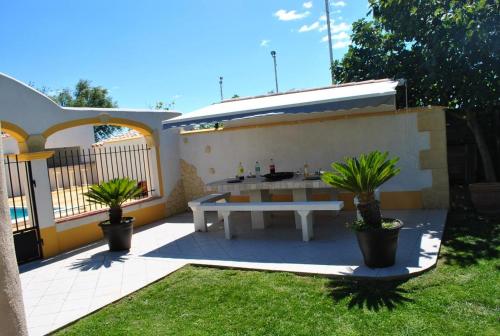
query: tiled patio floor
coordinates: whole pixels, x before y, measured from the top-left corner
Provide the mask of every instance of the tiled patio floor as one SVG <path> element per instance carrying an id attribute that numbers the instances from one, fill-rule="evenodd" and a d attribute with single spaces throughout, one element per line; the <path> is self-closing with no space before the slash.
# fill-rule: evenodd
<path id="1" fill-rule="evenodd" d="M 270 227 L 255 232 L 250 229 L 249 214 L 239 214 L 235 224 L 236 239 L 225 241 L 221 222 L 211 225 L 208 233 L 193 233 L 192 215 L 187 213 L 172 217 L 158 223 L 143 227 L 134 234 L 132 250 L 128 253 L 110 253 L 102 242 L 49 260 L 35 262 L 21 266 L 21 277 L 30 335 L 41 335 L 60 327 L 116 300 L 190 263 L 329 275 L 371 277 L 396 277 L 424 271 L 436 263 L 446 216 L 446 210 L 417 210 L 411 211 L 385 211 L 384 216 L 400 218 L 406 223 L 401 231 L 396 266 L 384 269 L 370 269 L 362 266 L 362 258 L 353 233 L 346 229 L 345 224 L 353 218 L 354 213 L 342 212 L 337 218 L 327 214 L 317 214 L 314 228 L 316 239 L 302 243 L 300 230 L 295 230 L 292 214 L 280 215 L 272 218 Z"/>

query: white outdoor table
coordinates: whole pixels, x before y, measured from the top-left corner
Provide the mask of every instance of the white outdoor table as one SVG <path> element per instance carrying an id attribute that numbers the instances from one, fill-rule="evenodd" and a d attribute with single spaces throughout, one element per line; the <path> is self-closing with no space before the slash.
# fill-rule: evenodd
<path id="1" fill-rule="evenodd" d="M 230 192 L 239 195 L 241 194 L 250 196 L 250 202 L 264 202 L 271 201 L 271 191 L 276 190 L 291 190 L 293 201 L 309 201 L 314 190 L 325 190 L 333 195 L 332 199 L 336 199 L 337 190 L 326 184 L 320 180 L 304 180 L 302 176 L 295 176 L 292 178 L 273 182 L 267 181 L 262 177 L 248 178 L 247 176 L 241 183 L 228 183 L 227 181 L 235 179 L 228 179 L 212 182 L 206 185 L 208 188 L 220 192 Z M 263 211 L 251 211 L 252 229 L 261 229 L 265 228 L 266 224 Z M 300 229 L 300 216 L 295 213 L 295 219 L 296 227 Z"/>

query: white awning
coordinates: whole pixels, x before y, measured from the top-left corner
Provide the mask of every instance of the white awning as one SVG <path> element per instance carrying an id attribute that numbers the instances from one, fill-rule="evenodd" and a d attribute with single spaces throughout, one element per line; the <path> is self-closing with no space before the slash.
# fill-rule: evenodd
<path id="1" fill-rule="evenodd" d="M 303 114 L 327 112 L 343 110 L 359 109 L 384 105 L 395 108 L 395 98 L 398 81 L 386 79 L 346 84 L 321 88 L 297 91 L 223 101 L 177 117 L 164 121 L 163 128 L 182 127 L 197 124 L 220 122 L 232 120 L 284 114 Z"/>

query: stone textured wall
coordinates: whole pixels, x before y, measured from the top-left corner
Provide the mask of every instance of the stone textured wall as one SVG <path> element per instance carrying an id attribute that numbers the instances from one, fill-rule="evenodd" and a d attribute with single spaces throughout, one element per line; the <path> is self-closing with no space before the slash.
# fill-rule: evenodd
<path id="1" fill-rule="evenodd" d="M 420 168 L 431 170 L 432 176 L 432 186 L 422 190 L 422 202 L 424 208 L 449 208 L 449 183 L 448 176 L 447 153 L 446 126 L 445 113 L 444 108 L 438 107 L 434 107 L 427 109 L 422 109 L 417 115 L 418 132 L 429 132 L 430 140 L 430 149 L 420 151 Z"/>
<path id="2" fill-rule="evenodd" d="M 184 192 L 186 201 L 190 201 L 201 197 L 206 195 L 210 193 L 205 187 L 205 182 L 198 176 L 196 167 L 182 159 L 180 159 L 181 173 L 182 182 L 184 187 Z"/>
<path id="3" fill-rule="evenodd" d="M 187 210 L 187 201 L 185 195 L 183 181 L 179 180 L 176 184 L 174 188 L 167 198 L 166 203 L 166 216 L 168 217 L 176 214 L 181 213 Z"/>

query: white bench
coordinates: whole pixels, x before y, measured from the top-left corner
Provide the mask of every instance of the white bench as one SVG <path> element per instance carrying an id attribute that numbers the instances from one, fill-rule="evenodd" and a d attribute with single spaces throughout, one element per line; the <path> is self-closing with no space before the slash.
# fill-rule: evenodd
<path id="1" fill-rule="evenodd" d="M 308 241 L 313 238 L 312 211 L 324 210 L 339 211 L 343 208 L 344 203 L 341 201 L 308 201 L 304 202 L 271 202 L 237 203 L 209 203 L 203 202 L 196 205 L 196 210 L 192 208 L 193 212 L 216 211 L 223 217 L 225 234 L 226 239 L 232 239 L 230 218 L 231 212 L 238 211 L 296 211 L 300 217 L 300 221 L 302 232 L 303 241 Z"/>
<path id="2" fill-rule="evenodd" d="M 203 232 L 207 231 L 207 228 L 205 215 L 205 211 L 200 209 L 199 206 L 202 204 L 208 203 L 219 204 L 213 202 L 225 202 L 229 201 L 230 192 L 222 193 L 210 194 L 195 200 L 188 202 L 188 206 L 192 209 L 195 228 L 195 231 L 203 231 Z M 222 220 L 222 218 L 219 214 L 219 220 Z"/>

